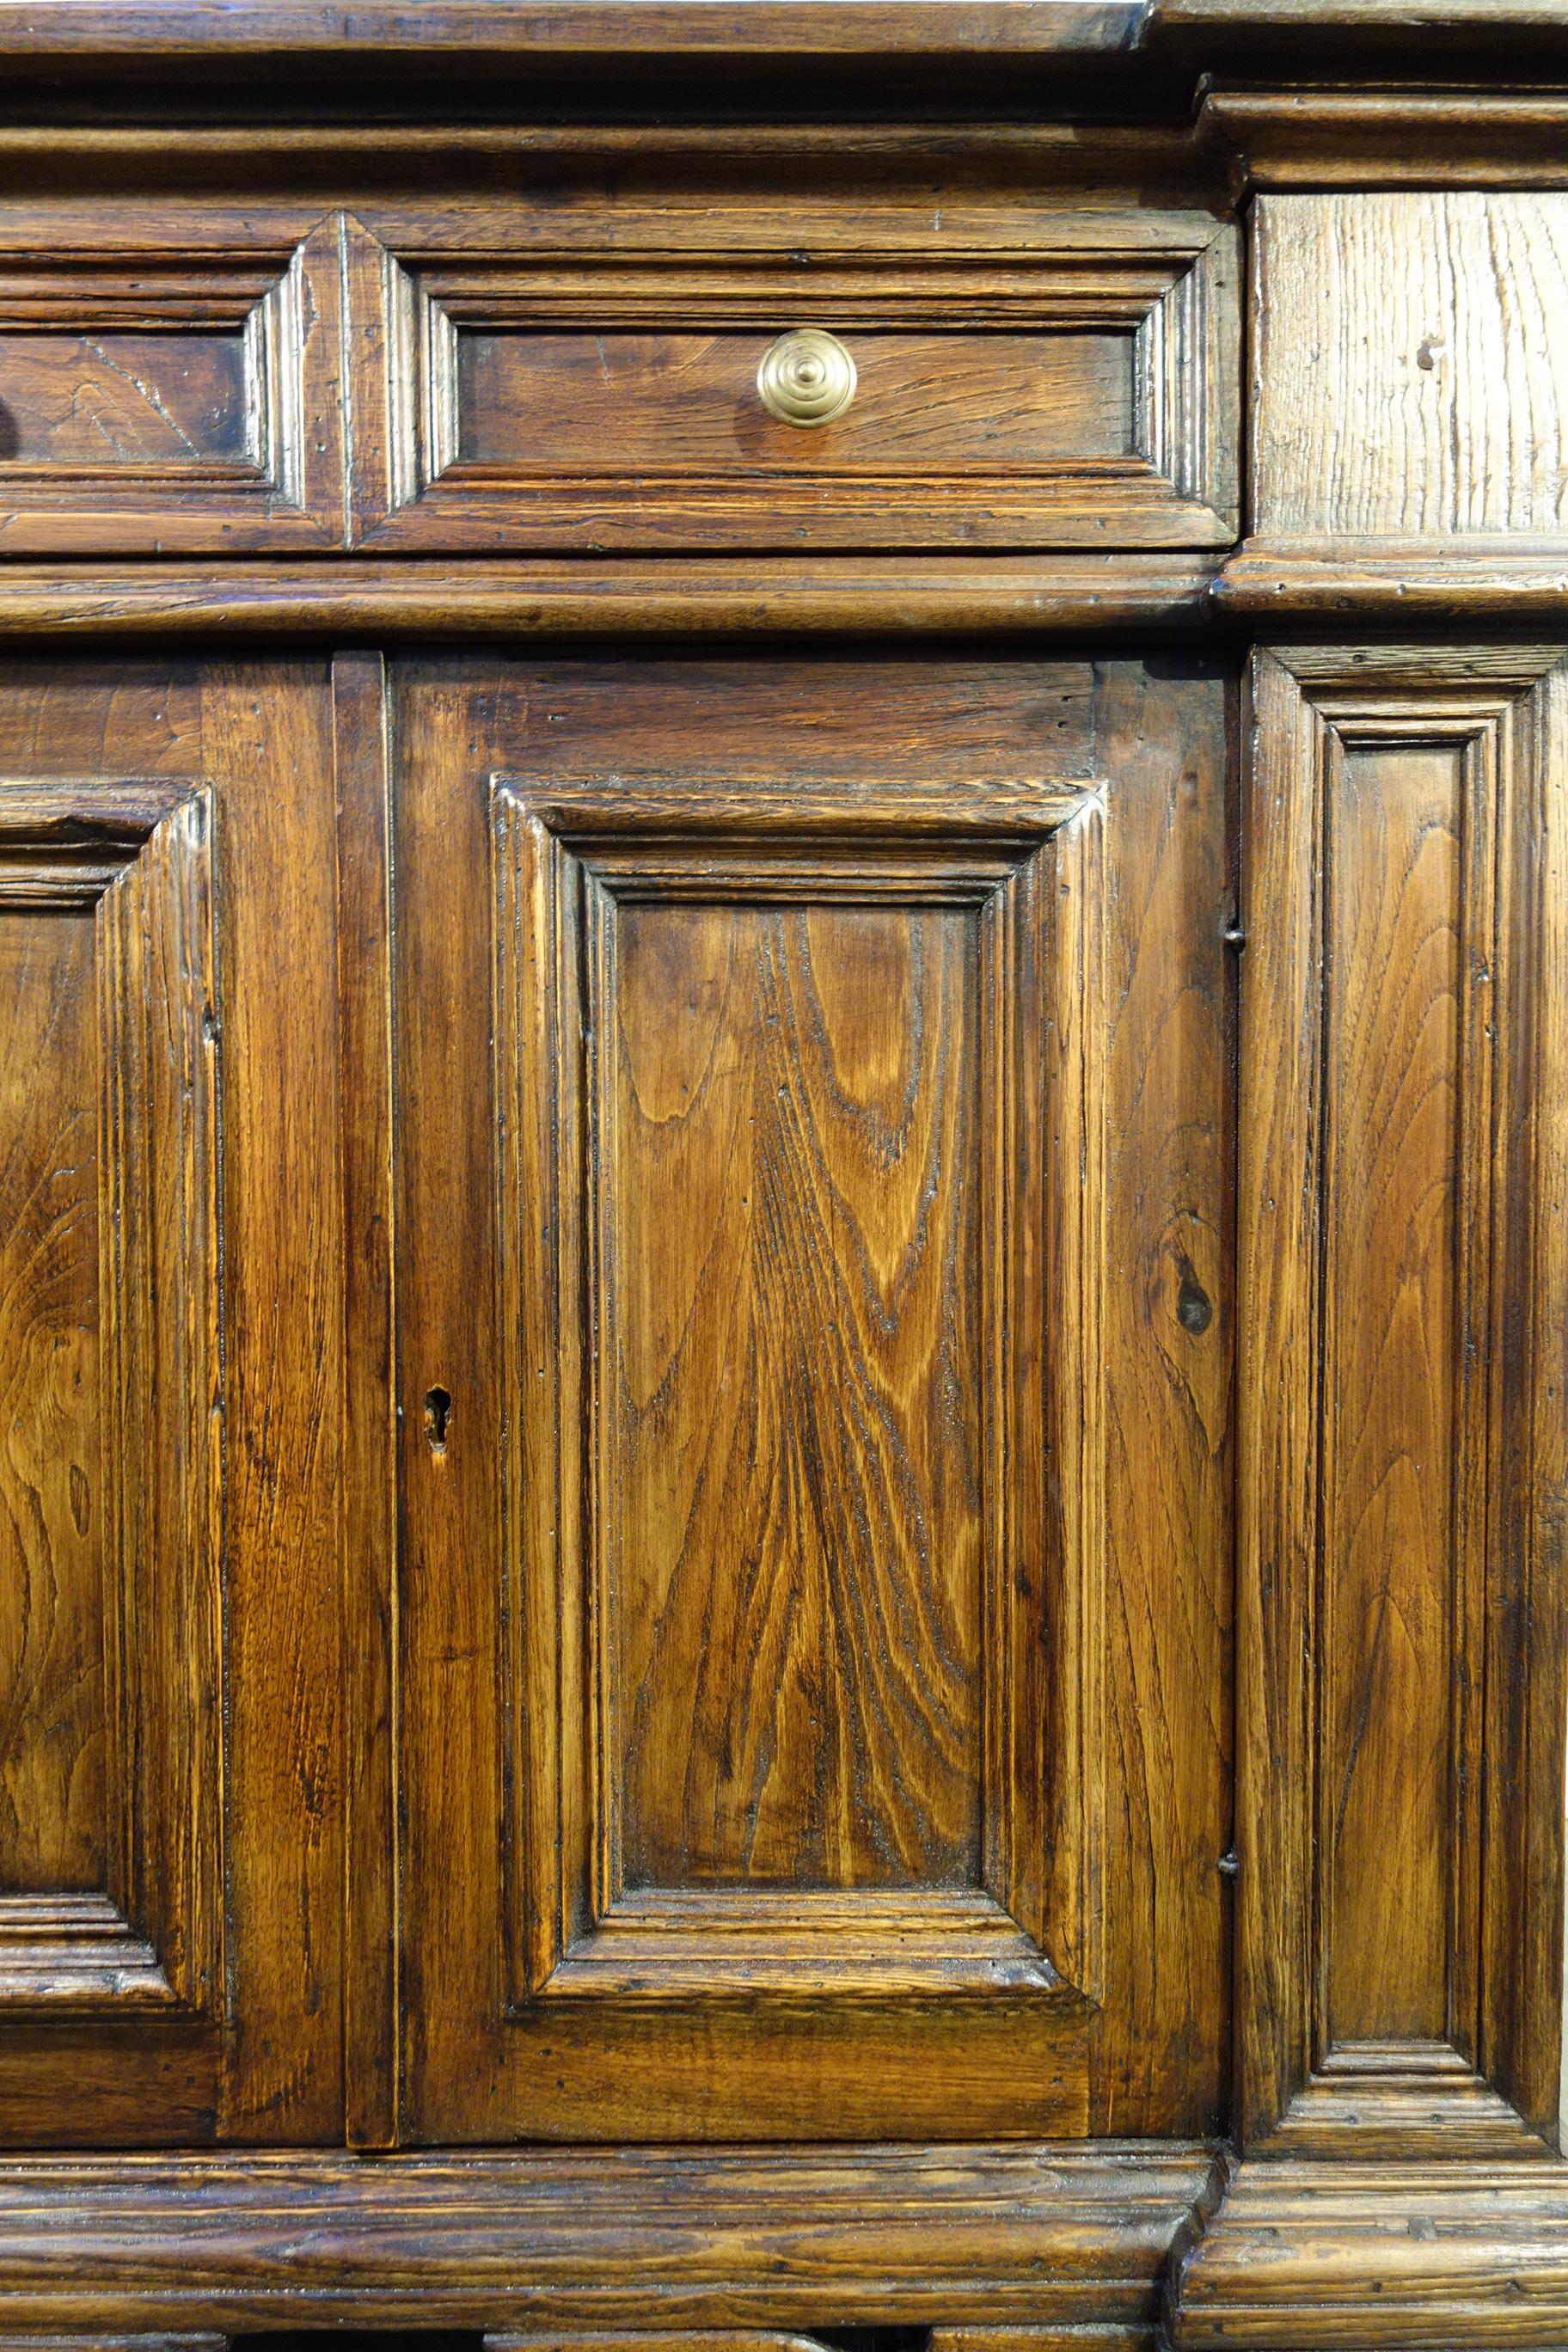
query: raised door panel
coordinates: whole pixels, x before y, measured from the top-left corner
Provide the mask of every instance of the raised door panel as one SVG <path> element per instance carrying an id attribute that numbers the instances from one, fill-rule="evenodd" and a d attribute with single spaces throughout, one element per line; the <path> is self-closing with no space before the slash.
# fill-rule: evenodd
<path id="1" fill-rule="evenodd" d="M 416 2137 L 965 2135 L 1185 2129 L 1214 2121 L 1223 2103 L 1227 1414 L 1224 683 L 1200 672 L 1158 685 L 1136 667 L 674 664 L 409 667 L 395 690 L 402 1478 L 406 2124 Z"/>
<path id="2" fill-rule="evenodd" d="M 301 873 L 317 833 L 332 845 L 324 676 L 277 667 L 201 671 L 132 662 L 107 676 L 66 664 L 0 672 L 0 2137 L 28 2146 L 331 2136 L 340 2095 L 334 2034 L 339 1915 L 332 1873 L 337 1573 L 330 1481 L 336 1414 L 321 1349 L 331 1339 L 336 1141 L 331 1061 L 289 1005 L 333 998 L 332 899 Z M 321 1228 L 308 1249 L 286 1231 L 275 1189 L 293 1161 Z"/>
<path id="3" fill-rule="evenodd" d="M 105 2017 L 166 2003 L 208 2018 L 221 1979 L 218 1706 L 221 1612 L 216 1040 L 210 796 L 199 788 L 94 781 L 0 783 L 0 950 L 5 979 L 5 1161 L 9 1191 L 1 1351 L 7 1365 L 5 1819 L 0 1907 L 0 2003 Z"/>
<path id="4" fill-rule="evenodd" d="M 1561 848 L 1565 671 L 1553 649 L 1497 646 L 1297 647 L 1257 656 L 1249 828 L 1250 961 L 1245 1002 L 1242 1261 L 1247 1282 L 1240 1536 L 1245 1723 L 1239 1795 L 1258 1868 L 1244 1891 L 1243 2126 L 1313 2151 L 1433 2134 L 1458 2150 L 1535 2154 L 1559 2117 L 1563 1896 L 1559 1841 L 1563 1762 L 1561 1422 L 1555 1370 L 1564 1298 L 1561 1241 Z"/>
<path id="5" fill-rule="evenodd" d="M 1094 784 L 967 793 L 600 783 L 586 788 L 494 782 L 502 1394 L 518 1401 L 505 1466 L 502 1575 L 512 1601 L 517 1993 L 616 1990 L 672 1998 L 766 1988 L 805 1995 L 996 1984 L 1068 1995 L 1098 1964 L 1103 1446 L 1100 1188 L 1083 1174 L 1103 1154 L 1100 801 Z M 1071 1383 L 1039 1378 L 1047 1288 L 1074 1328 Z"/>

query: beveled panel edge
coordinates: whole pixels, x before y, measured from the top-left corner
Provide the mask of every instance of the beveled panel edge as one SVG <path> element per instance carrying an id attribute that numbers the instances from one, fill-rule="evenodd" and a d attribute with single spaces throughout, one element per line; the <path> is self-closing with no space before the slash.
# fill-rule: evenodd
<path id="1" fill-rule="evenodd" d="M 1561 894 L 1548 881 L 1560 863 L 1568 666 L 1558 646 L 1407 643 L 1263 647 L 1255 654 L 1246 727 L 1251 748 L 1244 820 L 1249 872 L 1241 1045 L 1244 1093 L 1238 1252 L 1241 1272 L 1239 1517 L 1237 2133 L 1252 2156 L 1424 2154 L 1505 2163 L 1524 2143 L 1552 2153 L 1559 2110 L 1562 1957 L 1563 1752 L 1562 1429 L 1546 1339 L 1568 1282 L 1551 1171 L 1560 1162 L 1567 1035 L 1556 979 L 1565 951 Z M 1408 745 L 1458 730 L 1496 731 L 1499 919 L 1500 1233 L 1487 1281 L 1487 1324 L 1518 1314 L 1517 1378 L 1502 1406 L 1494 1473 L 1498 1532 L 1486 1537 L 1487 1685 L 1477 2073 L 1426 2043 L 1375 2051 L 1331 2077 L 1318 2063 L 1312 2028 L 1314 1826 L 1298 1794 L 1314 1771 L 1320 1437 L 1321 1013 L 1327 970 L 1319 842 L 1333 735 L 1366 715 Z"/>
<path id="2" fill-rule="evenodd" d="M 502 1390 L 527 1400 L 506 1440 L 501 1480 L 503 1591 L 522 1594 L 542 1581 L 525 1570 L 542 1549 L 553 1606 L 517 1608 L 500 1670 L 512 1754 L 503 1820 L 503 1973 L 510 2013 L 573 1993 L 668 2002 L 756 1996 L 835 2007 L 863 1995 L 1031 1990 L 1058 2002 L 1095 2003 L 1102 1993 L 1104 1789 L 1102 1769 L 1105 1433 L 1100 1301 L 1104 1281 L 1103 779 L 974 783 L 969 794 L 865 781 L 858 791 L 731 777 L 725 794 L 592 776 L 544 785 L 502 769 L 490 774 L 494 1100 L 502 1107 L 500 1201 Z M 987 1200 L 1027 1160 L 1045 1160 L 1038 1204 L 986 1221 L 992 1234 L 1043 1216 L 1042 1280 L 1057 1321 L 1072 1333 L 1058 1378 L 1045 1381 L 1016 1331 L 1042 1319 L 1007 1306 L 1030 1296 L 1033 1252 L 987 1244 L 983 1263 L 993 1396 L 1041 1395 L 1045 1423 L 1033 1431 L 1022 1406 L 985 1419 L 984 1450 L 1003 1501 L 983 1540 L 996 1702 L 982 1765 L 986 1853 L 981 1887 L 956 1896 L 931 1886 L 771 1895 L 748 1887 L 627 1890 L 619 1884 L 618 1796 L 606 1741 L 606 1661 L 589 1632 L 606 1613 L 596 1442 L 574 1479 L 572 1426 L 602 1412 L 597 1345 L 616 1327 L 595 1232 L 616 1154 L 599 1138 L 595 1057 L 584 1049 L 614 960 L 601 924 L 622 892 L 678 900 L 687 868 L 703 896 L 782 889 L 798 902 L 886 893 L 889 904 L 972 904 L 981 915 L 981 1051 L 1006 1145 L 982 1163 Z M 1003 1529 L 1015 1540 L 1042 1507 L 1065 1572 L 1047 1672 L 1061 1730 L 1042 1800 L 1026 1745 L 1038 1700 L 1026 1690 L 1039 1636 L 1022 1616 Z M 1046 1427 L 1062 1470 L 1048 1498 L 1028 1492 Z M 1038 1099 L 1016 1037 L 1034 1018 L 1046 1035 Z M 765 855 L 781 826 L 795 853 L 780 869 Z M 535 1356 L 558 1367 L 547 1392 L 527 1376 Z"/>
<path id="3" fill-rule="evenodd" d="M 0 464 L 0 541 L 25 560 L 180 552 L 188 557 L 256 549 L 332 551 L 343 539 L 345 457 L 338 399 L 342 335 L 338 218 L 330 216 L 303 236 L 241 235 L 209 250 L 192 239 L 190 221 L 170 214 L 137 226 L 137 241 L 87 257 L 73 250 L 0 249 L 0 320 L 21 334 L 68 334 L 77 327 L 153 334 L 178 327 L 237 336 L 242 343 L 247 450 L 244 457 L 71 461 L 38 457 Z"/>
<path id="4" fill-rule="evenodd" d="M 379 289 L 363 280 L 370 309 L 357 369 L 388 421 L 385 455 L 351 491 L 356 547 L 417 551 L 622 547 L 649 551 L 878 546 L 931 552 L 951 546 L 1229 547 L 1239 527 L 1240 252 L 1235 223 L 1206 211 L 1114 209 L 1010 226 L 1005 251 L 994 251 L 971 223 L 943 230 L 907 217 L 869 225 L 858 215 L 819 216 L 795 233 L 810 248 L 755 237 L 749 211 L 716 190 L 699 233 L 660 213 L 597 206 L 539 243 L 537 212 L 493 212 L 454 249 L 447 220 L 434 233 L 416 213 L 401 230 L 355 228 L 383 256 Z M 881 467 L 758 471 L 753 463 L 606 467 L 588 477 L 542 452 L 481 463 L 459 460 L 460 331 L 749 330 L 764 342 L 781 323 L 977 336 L 1005 321 L 1019 332 L 1126 335 L 1132 346 L 1131 446 L 1025 468 L 889 461 Z"/>
<path id="5" fill-rule="evenodd" d="M 208 784 L 130 777 L 21 774 L 0 779 L 0 903 L 89 912 L 94 925 L 98 1052 L 100 1412 L 104 1461 L 104 1728 L 109 1759 L 107 1882 L 101 1889 L 17 1892 L 0 1896 L 0 2016 L 214 2018 L 222 1999 L 226 1931 L 221 1816 L 211 1793 L 221 1786 L 224 1454 L 216 1416 L 221 1399 L 217 1005 L 213 792 Z"/>

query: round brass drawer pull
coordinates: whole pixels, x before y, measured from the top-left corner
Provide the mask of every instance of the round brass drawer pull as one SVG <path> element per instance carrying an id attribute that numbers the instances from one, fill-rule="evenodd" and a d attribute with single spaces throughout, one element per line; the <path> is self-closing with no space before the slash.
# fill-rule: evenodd
<path id="1" fill-rule="evenodd" d="M 777 420 L 795 426 L 816 426 L 834 421 L 848 408 L 857 389 L 857 370 L 849 352 L 835 336 L 821 329 L 804 328 L 781 335 L 764 352 L 757 374 L 758 392 L 764 406 Z"/>

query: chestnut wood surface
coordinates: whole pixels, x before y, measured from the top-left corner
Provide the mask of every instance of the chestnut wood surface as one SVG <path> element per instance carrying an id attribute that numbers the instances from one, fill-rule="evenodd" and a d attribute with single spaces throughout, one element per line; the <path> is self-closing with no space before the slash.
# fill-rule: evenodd
<path id="1" fill-rule="evenodd" d="M 304 1008 L 331 971 L 331 796 L 325 680 L 320 666 L 141 662 L 9 666 L 0 687 L 0 936 L 10 1008 L 3 1105 L 5 1431 L 5 1889 L 0 1895 L 0 2129 L 10 2145 L 330 2139 L 340 2128 L 339 1624 L 331 1563 L 337 1484 L 337 1411 L 325 1370 L 339 1350 L 336 1056 Z"/>
<path id="2" fill-rule="evenodd" d="M 1224 2045 L 1228 1336 L 1226 687 L 1206 667 L 825 662 L 408 663 L 393 671 L 400 1208 L 410 2127 L 419 2136 L 792 2134 L 1177 2127 L 1214 2111 Z M 1042 1493 L 1026 1417 L 1043 1387 L 1053 1474 Z M 493 858 L 499 931 L 454 912 L 483 906 Z M 1062 1303 L 1045 1321 L 1021 1306 L 1042 1277 Z M 1093 1570 L 1096 1508 L 1115 1582 Z M 1157 1449 L 1159 1487 L 1129 1470 Z M 984 1958 L 1011 1918 L 1012 1958 Z"/>
<path id="3" fill-rule="evenodd" d="M 107 1874 L 103 1576 L 92 1534 L 102 1509 L 98 1401 L 99 1189 L 93 919 L 87 909 L 34 910 L 21 907 L 0 920 L 0 1003 L 5 1045 L 0 1108 L 10 1213 L 0 1282 L 12 1307 L 5 1421 L 13 1435 L 3 1460 L 4 1517 L 12 1531 L 4 1587 L 0 1676 L 5 1693 L 0 1824 L 0 1877 L 12 1896 L 101 1888 Z"/>
<path id="4" fill-rule="evenodd" d="M 1568 1045 L 1563 0 L 799 0 L 99 6 L 0 11 L 0 2346 L 220 2352 L 258 2328 L 471 2328 L 495 2352 L 1560 2351 L 1568 2320 L 1563 2047 L 1568 1646 Z M 795 326 L 838 335 L 858 369 L 854 403 L 821 431 L 768 417 L 757 362 Z"/>
<path id="5" fill-rule="evenodd" d="M 1260 539 L 1502 533 L 1560 539 L 1568 524 L 1568 485 L 1558 393 L 1568 369 L 1563 290 L 1568 261 L 1568 194 L 1461 191 L 1267 195 L 1255 206 L 1254 262 L 1260 281 L 1253 432 L 1254 530 Z"/>

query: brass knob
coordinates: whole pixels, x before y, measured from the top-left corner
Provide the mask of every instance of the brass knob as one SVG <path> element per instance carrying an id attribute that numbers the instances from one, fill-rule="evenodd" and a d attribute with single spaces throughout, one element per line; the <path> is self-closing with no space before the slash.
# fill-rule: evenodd
<path id="1" fill-rule="evenodd" d="M 781 335 L 764 352 L 757 372 L 757 388 L 763 405 L 777 420 L 795 426 L 816 426 L 834 421 L 848 408 L 857 389 L 857 370 L 849 352 L 835 336 L 821 329 L 803 328 Z"/>

